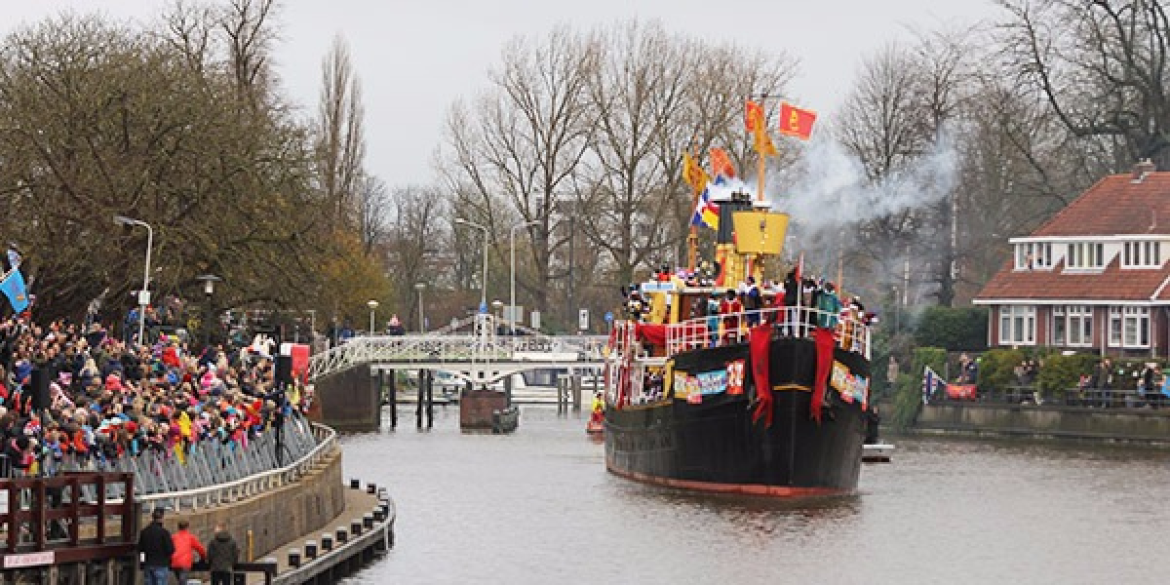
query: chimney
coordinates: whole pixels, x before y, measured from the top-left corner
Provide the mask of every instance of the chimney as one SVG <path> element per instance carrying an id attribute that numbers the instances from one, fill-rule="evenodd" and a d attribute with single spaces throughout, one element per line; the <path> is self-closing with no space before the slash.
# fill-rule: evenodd
<path id="1" fill-rule="evenodd" d="M 1141 160 L 1133 166 L 1132 173 L 1132 182 L 1136 183 L 1140 183 L 1148 174 L 1157 171 L 1156 167 L 1149 158 Z"/>

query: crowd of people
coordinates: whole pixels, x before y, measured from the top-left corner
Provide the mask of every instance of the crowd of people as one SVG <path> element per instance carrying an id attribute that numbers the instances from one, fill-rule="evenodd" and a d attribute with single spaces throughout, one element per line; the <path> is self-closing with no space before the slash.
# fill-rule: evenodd
<path id="1" fill-rule="evenodd" d="M 244 444 L 295 411 L 307 410 L 310 396 L 298 383 L 277 384 L 270 345 L 209 344 L 197 353 L 180 336 L 161 334 L 149 344 L 135 344 L 135 336 L 115 335 L 98 321 L 86 326 L 63 319 L 38 325 L 23 314 L 0 321 L 0 475 L 34 474 L 65 457 L 97 464 L 150 452 L 184 461 L 192 446 L 202 441 L 216 441 L 235 446 Z"/>

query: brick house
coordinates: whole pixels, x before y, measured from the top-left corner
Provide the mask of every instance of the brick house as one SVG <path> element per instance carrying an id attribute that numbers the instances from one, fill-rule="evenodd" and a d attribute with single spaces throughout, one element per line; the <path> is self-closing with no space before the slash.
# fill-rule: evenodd
<path id="1" fill-rule="evenodd" d="M 1135 166 L 1132 174 L 1106 176 L 1028 236 L 1011 238 L 1013 257 L 983 288 L 973 303 L 990 307 L 989 347 L 1041 346 L 1129 357 L 1167 357 L 1170 349 L 1170 267 L 1166 261 L 1170 253 L 1170 172 L 1155 172 L 1153 165 L 1146 160 Z"/>

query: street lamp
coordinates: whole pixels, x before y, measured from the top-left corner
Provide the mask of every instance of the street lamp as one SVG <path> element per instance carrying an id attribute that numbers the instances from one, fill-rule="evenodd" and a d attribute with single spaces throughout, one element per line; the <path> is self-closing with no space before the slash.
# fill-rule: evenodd
<path id="1" fill-rule="evenodd" d="M 370 322 L 369 331 L 370 335 L 374 335 L 375 331 L 375 310 L 379 305 L 378 301 L 371 299 L 366 303 L 370 311 Z"/>
<path id="2" fill-rule="evenodd" d="M 515 250 L 514 239 L 517 230 L 523 228 L 539 223 L 540 220 L 534 220 L 511 227 L 509 242 L 510 244 L 510 311 L 512 312 L 508 319 L 510 324 L 510 332 L 514 337 L 515 333 L 516 302 L 515 293 Z"/>
<path id="3" fill-rule="evenodd" d="M 488 228 L 480 224 L 461 218 L 455 218 L 455 223 L 478 229 L 483 232 L 483 265 L 481 295 L 481 302 L 479 306 L 480 313 L 487 311 L 486 292 L 487 279 L 488 241 Z"/>
<path id="4" fill-rule="evenodd" d="M 419 333 L 425 333 L 425 317 L 423 301 L 423 292 L 426 287 L 426 284 L 421 282 L 416 282 L 414 287 L 418 293 L 419 309 Z"/>
<path id="5" fill-rule="evenodd" d="M 131 225 L 144 226 L 148 231 L 148 240 L 146 250 L 143 285 L 139 292 L 138 299 L 140 307 L 139 317 L 138 344 L 145 344 L 144 335 L 145 312 L 146 308 L 150 303 L 149 282 L 152 244 L 153 240 L 153 229 L 149 224 L 143 221 L 120 215 L 113 215 L 114 224 L 124 226 Z"/>
<path id="6" fill-rule="evenodd" d="M 212 274 L 204 274 L 196 277 L 196 280 L 203 282 L 203 289 L 206 299 L 206 318 L 204 327 L 205 331 L 205 340 L 204 347 L 210 346 L 212 322 L 214 314 L 211 303 L 211 299 L 214 292 L 215 282 L 223 280 L 219 277 Z"/>

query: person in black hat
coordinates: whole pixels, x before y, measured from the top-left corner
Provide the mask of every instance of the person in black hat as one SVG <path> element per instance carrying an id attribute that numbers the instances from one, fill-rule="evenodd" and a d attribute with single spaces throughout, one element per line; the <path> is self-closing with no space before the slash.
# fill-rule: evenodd
<path id="1" fill-rule="evenodd" d="M 163 525 L 164 510 L 156 507 L 151 514 L 151 523 L 140 532 L 137 546 L 143 567 L 145 585 L 168 585 L 171 558 L 174 552 L 174 547 L 171 535 Z"/>

